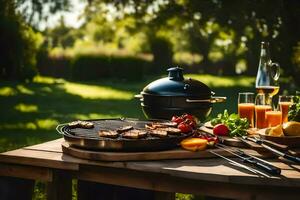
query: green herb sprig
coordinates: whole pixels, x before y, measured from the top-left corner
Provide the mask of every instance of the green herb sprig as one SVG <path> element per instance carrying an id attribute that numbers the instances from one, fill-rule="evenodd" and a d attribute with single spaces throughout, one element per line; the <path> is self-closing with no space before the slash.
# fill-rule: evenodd
<path id="1" fill-rule="evenodd" d="M 236 136 L 243 136 L 247 134 L 246 130 L 249 128 L 249 123 L 247 119 L 245 118 L 241 118 L 236 114 L 234 113 L 229 115 L 228 111 L 224 109 L 224 113 L 221 113 L 217 115 L 217 117 L 211 120 L 211 124 L 214 126 L 218 124 L 224 124 L 229 128 L 230 132 L 229 136 L 233 137 Z"/>
<path id="2" fill-rule="evenodd" d="M 288 114 L 288 120 L 291 121 L 295 121 L 300 122 L 300 95 L 299 97 L 298 95 L 293 97 L 293 104 L 290 106 Z"/>

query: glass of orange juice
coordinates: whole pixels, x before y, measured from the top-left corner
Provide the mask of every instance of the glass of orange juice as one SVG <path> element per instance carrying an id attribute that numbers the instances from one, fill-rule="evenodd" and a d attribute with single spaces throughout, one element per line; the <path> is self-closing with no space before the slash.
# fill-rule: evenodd
<path id="1" fill-rule="evenodd" d="M 278 102 L 280 110 L 282 113 L 282 123 L 284 123 L 288 121 L 288 114 L 289 108 L 293 103 L 293 96 L 284 96 L 280 95 L 279 98 L 279 102 Z"/>
<path id="2" fill-rule="evenodd" d="M 273 127 L 281 124 L 282 122 L 282 112 L 277 110 L 269 110 L 271 111 L 266 111 L 266 119 L 268 126 L 269 127 Z"/>
<path id="3" fill-rule="evenodd" d="M 260 93 L 258 94 L 257 95 L 255 101 L 255 127 L 259 129 L 265 128 L 269 126 L 268 125 L 266 117 L 266 111 L 271 111 L 272 109 L 271 105 L 269 104 L 268 103 L 267 99 L 265 95 L 266 94 Z"/>
<path id="4" fill-rule="evenodd" d="M 246 93 L 239 93 L 238 98 L 238 113 L 240 118 L 247 118 L 251 127 L 254 127 L 254 111 L 255 107 L 254 102 L 254 93 L 248 92 L 244 92 Z"/>

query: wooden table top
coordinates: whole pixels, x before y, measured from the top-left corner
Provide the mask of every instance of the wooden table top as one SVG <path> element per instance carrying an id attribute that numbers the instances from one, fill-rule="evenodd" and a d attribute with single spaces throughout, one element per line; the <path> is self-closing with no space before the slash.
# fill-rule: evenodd
<path id="1" fill-rule="evenodd" d="M 300 187 L 300 166 L 289 162 L 281 162 L 278 159 L 269 161 L 282 169 L 282 175 L 279 177 L 273 177 L 267 178 L 258 176 L 231 165 L 227 161 L 218 158 L 200 159 L 176 160 L 146 161 L 109 162 L 104 162 L 80 159 L 63 154 L 61 146 L 63 139 L 58 139 L 52 141 L 11 151 L 0 154 L 0 162 L 14 164 L 25 165 L 67 170 L 76 171 L 83 167 L 95 166 L 122 169 L 168 175 L 175 177 L 189 179 L 205 181 L 223 182 L 239 184 L 245 184 L 266 185 Z"/>

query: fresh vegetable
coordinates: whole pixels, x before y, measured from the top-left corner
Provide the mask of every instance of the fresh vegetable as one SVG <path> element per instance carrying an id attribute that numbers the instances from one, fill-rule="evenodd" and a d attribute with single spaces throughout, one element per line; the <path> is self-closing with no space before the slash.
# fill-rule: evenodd
<path id="1" fill-rule="evenodd" d="M 188 138 L 186 139 L 185 139 L 180 143 L 182 147 L 183 148 L 187 150 L 194 151 L 201 150 L 205 150 L 207 146 L 208 142 L 206 139 L 196 138 Z"/>
<path id="2" fill-rule="evenodd" d="M 298 95 L 293 97 L 293 104 L 290 106 L 288 114 L 288 120 L 291 121 L 295 121 L 300 122 L 300 96 Z"/>
<path id="3" fill-rule="evenodd" d="M 176 122 L 178 124 L 184 121 L 185 120 L 181 117 L 175 116 L 173 116 L 171 121 L 174 122 Z"/>
<path id="4" fill-rule="evenodd" d="M 226 136 L 228 135 L 230 131 L 228 127 L 226 125 L 222 124 L 216 124 L 218 125 L 214 126 L 213 131 L 214 134 L 220 136 Z"/>
<path id="5" fill-rule="evenodd" d="M 195 129 L 197 125 L 197 121 L 195 117 L 189 114 L 184 114 L 180 116 L 173 116 L 171 120 L 173 122 L 177 123 L 178 126 L 176 127 L 178 128 L 182 131 L 180 132 L 186 133 L 190 132 L 194 129 Z"/>
<path id="6" fill-rule="evenodd" d="M 192 127 L 188 124 L 184 123 L 186 122 L 182 122 L 178 125 L 178 129 L 182 130 L 181 131 L 181 132 L 185 133 L 189 133 L 188 132 L 192 131 Z"/>
<path id="7" fill-rule="evenodd" d="M 247 119 L 245 118 L 239 118 L 239 116 L 238 115 L 234 113 L 229 115 L 227 110 L 224 110 L 224 113 L 221 113 L 217 115 L 217 117 L 211 120 L 211 124 L 214 126 L 218 125 L 219 124 L 223 124 L 227 126 L 230 132 L 229 131 L 229 136 L 233 137 L 236 136 L 243 136 L 247 134 L 246 130 L 249 128 L 249 123 Z"/>

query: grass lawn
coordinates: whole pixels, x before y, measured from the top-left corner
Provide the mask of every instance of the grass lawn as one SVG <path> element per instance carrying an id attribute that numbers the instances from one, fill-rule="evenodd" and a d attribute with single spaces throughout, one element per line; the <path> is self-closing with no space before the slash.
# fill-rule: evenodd
<path id="1" fill-rule="evenodd" d="M 61 79 L 57 79 L 46 77 L 36 77 L 32 83 L 4 82 L 0 82 L 0 109 L 2 114 L 0 116 L 0 152 L 17 148 L 24 146 L 43 142 L 60 137 L 55 130 L 56 124 L 67 122 L 76 119 L 91 119 L 117 117 L 123 117 L 144 118 L 138 101 L 133 96 L 141 91 L 145 85 L 159 77 L 152 77 L 140 82 L 133 83 L 129 83 L 116 80 L 106 80 L 95 82 L 72 82 Z M 211 87 L 217 96 L 228 96 L 228 102 L 214 105 L 212 116 L 226 108 L 231 112 L 236 112 L 237 93 L 240 91 L 253 91 L 254 82 L 254 78 L 246 77 L 219 77 L 208 75 L 198 75 L 192 74 L 186 76 L 200 80 Z"/>

